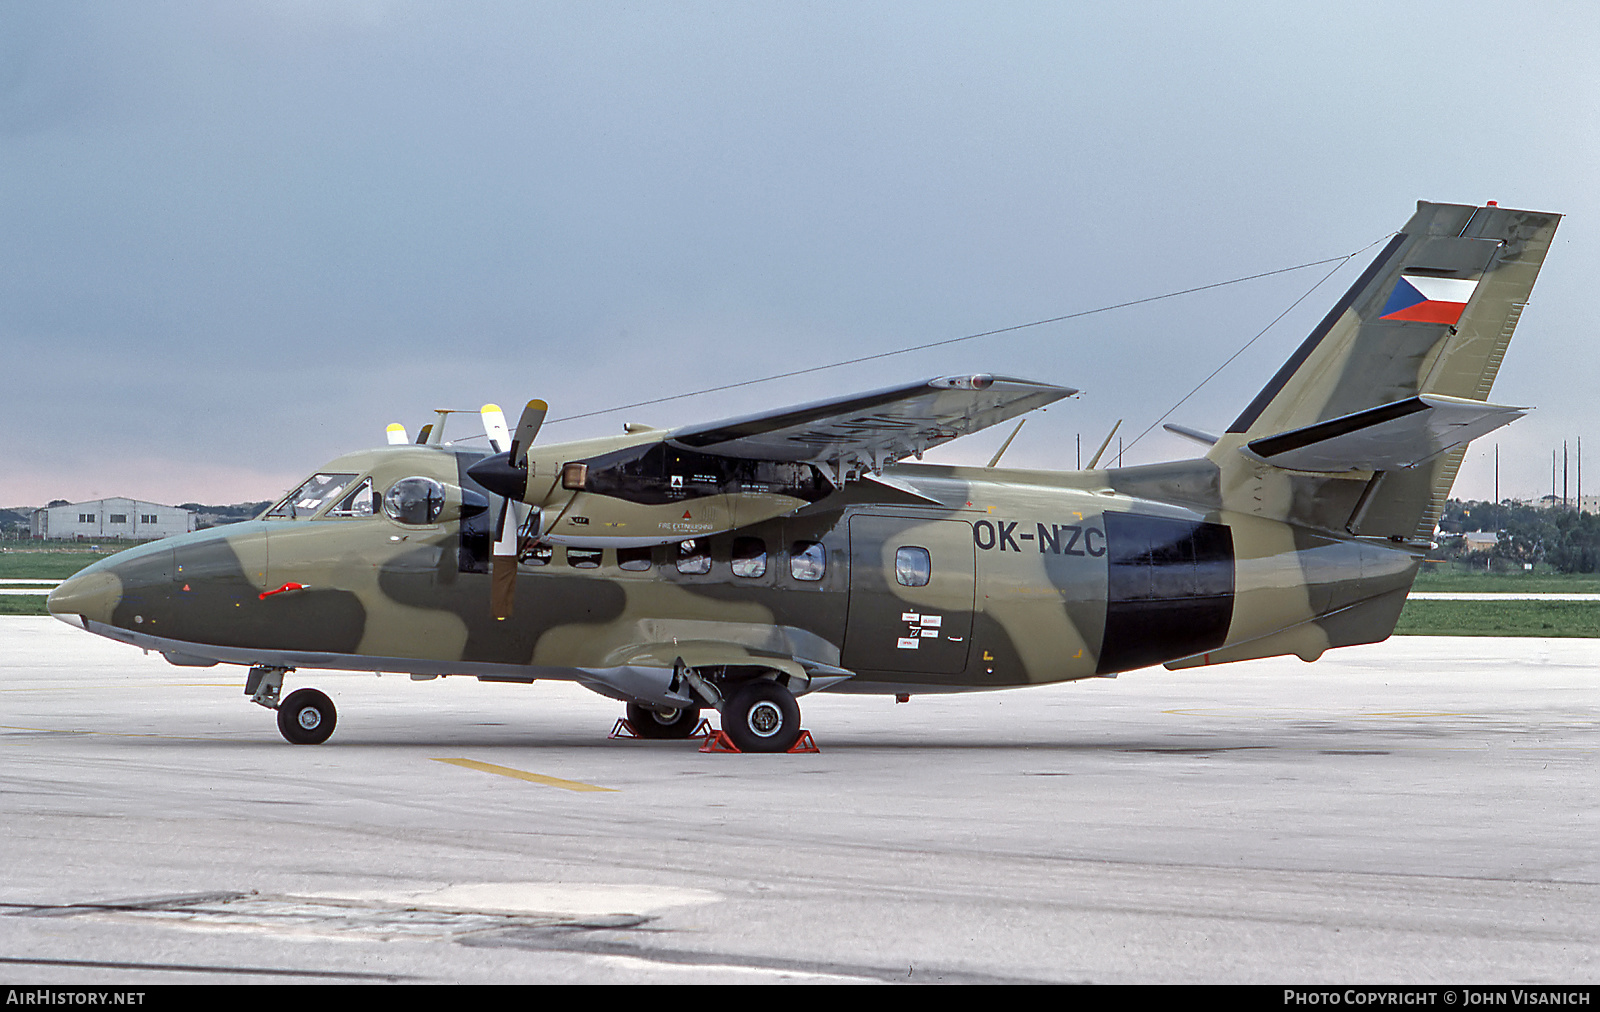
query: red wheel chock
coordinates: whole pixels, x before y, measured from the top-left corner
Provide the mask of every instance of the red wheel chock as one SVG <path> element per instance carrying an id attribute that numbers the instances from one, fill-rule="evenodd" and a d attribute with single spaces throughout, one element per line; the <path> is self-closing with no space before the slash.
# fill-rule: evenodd
<path id="1" fill-rule="evenodd" d="M 787 750 L 787 754 L 816 754 L 820 753 L 809 731 L 802 729 L 794 744 Z"/>
<path id="2" fill-rule="evenodd" d="M 619 718 L 607 739 L 643 739 L 626 718 Z M 693 739 L 707 739 L 718 733 L 710 724 L 708 719 L 703 717 L 692 733 L 686 737 Z"/>
<path id="3" fill-rule="evenodd" d="M 619 718 L 611 733 L 608 735 L 608 739 L 636 739 L 641 738 L 628 720 L 624 718 Z"/>
<path id="4" fill-rule="evenodd" d="M 716 730 L 714 734 L 706 739 L 699 751 L 703 753 L 734 754 L 744 754 L 722 730 Z M 819 754 L 820 750 L 816 746 L 810 732 L 802 729 L 794 743 L 786 754 Z"/>

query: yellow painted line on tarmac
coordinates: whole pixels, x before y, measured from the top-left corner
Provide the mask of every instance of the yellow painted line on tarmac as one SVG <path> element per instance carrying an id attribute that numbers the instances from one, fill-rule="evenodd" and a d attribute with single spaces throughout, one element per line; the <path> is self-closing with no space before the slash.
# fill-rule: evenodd
<path id="1" fill-rule="evenodd" d="M 479 771 L 579 792 L 617 792 L 616 789 L 608 788 L 576 781 L 562 779 L 463 758 L 433 758 L 433 760 Z"/>

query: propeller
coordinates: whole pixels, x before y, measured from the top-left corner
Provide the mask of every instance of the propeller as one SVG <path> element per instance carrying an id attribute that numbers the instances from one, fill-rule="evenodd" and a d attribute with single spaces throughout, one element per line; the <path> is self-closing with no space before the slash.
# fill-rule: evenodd
<path id="1" fill-rule="evenodd" d="M 393 445 L 407 444 L 409 441 L 404 426 L 399 423 L 390 423 L 387 427 L 386 431 L 388 444 Z"/>
<path id="2" fill-rule="evenodd" d="M 512 614 L 518 555 L 518 532 L 521 525 L 516 504 L 525 493 L 528 474 L 528 449 L 535 439 L 548 411 L 546 402 L 536 399 L 528 402 L 522 413 L 514 437 L 509 431 L 502 408 L 494 404 L 484 404 L 480 412 L 489 441 L 497 456 L 488 458 L 469 468 L 468 473 L 483 486 L 501 495 L 502 503 L 495 530 L 491 572 L 491 615 L 501 622 Z M 481 476 L 478 470 L 491 463 Z M 507 525 L 508 513 L 512 521 Z"/>

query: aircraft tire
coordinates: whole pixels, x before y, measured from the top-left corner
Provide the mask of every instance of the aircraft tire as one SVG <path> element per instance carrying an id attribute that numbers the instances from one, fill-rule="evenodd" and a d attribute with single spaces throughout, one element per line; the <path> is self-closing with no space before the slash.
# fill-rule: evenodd
<path id="1" fill-rule="evenodd" d="M 800 730 L 800 711 L 794 696 L 785 688 L 773 681 L 763 679 L 746 683 L 732 694 L 722 712 L 723 730 L 741 752 L 786 752 L 798 738 Z"/>
<path id="2" fill-rule="evenodd" d="M 700 711 L 698 707 L 686 707 L 676 710 L 670 719 L 653 709 L 637 703 L 628 703 L 626 709 L 627 720 L 638 737 L 652 739 L 682 739 L 690 737 L 699 722 Z"/>
<path id="3" fill-rule="evenodd" d="M 292 693 L 280 703 L 277 713 L 278 728 L 283 737 L 292 744 L 319 744 L 327 740 L 334 731 L 336 722 L 336 710 L 330 698 L 318 690 L 305 688 Z"/>

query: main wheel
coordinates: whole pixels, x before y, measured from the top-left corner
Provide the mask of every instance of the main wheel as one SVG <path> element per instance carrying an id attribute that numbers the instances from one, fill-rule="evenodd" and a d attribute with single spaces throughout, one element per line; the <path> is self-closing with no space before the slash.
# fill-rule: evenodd
<path id="1" fill-rule="evenodd" d="M 336 722 L 336 710 L 330 698 L 318 690 L 305 688 L 292 693 L 280 703 L 277 713 L 277 719 L 280 732 L 287 741 L 293 744 L 319 744 L 327 740 L 334 731 Z"/>
<path id="2" fill-rule="evenodd" d="M 794 744 L 800 733 L 800 711 L 794 696 L 782 686 L 771 680 L 757 680 L 745 684 L 730 696 L 722 712 L 723 730 L 742 752 L 785 752 Z"/>
<path id="3" fill-rule="evenodd" d="M 690 737 L 698 724 L 700 712 L 699 707 L 686 707 L 664 712 L 636 703 L 628 703 L 626 709 L 626 716 L 629 723 L 639 737 L 653 739 L 682 739 Z"/>

